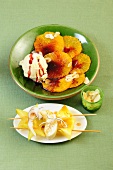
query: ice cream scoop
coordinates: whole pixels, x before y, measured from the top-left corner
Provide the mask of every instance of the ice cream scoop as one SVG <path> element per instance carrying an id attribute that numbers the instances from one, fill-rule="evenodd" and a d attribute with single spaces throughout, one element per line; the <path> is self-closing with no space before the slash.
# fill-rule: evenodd
<path id="1" fill-rule="evenodd" d="M 45 81 L 45 80 L 47 77 L 47 69 L 48 65 L 45 58 L 43 56 L 41 52 L 37 53 L 33 51 L 33 52 L 29 54 L 21 61 L 20 61 L 19 65 L 23 67 L 22 68 L 24 72 L 24 76 L 29 78 L 33 80 L 34 81 L 38 82 Z"/>

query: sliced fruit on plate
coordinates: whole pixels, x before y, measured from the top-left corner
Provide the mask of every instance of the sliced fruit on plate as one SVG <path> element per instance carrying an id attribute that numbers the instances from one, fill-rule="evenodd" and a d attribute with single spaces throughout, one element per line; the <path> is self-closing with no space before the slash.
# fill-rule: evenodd
<path id="1" fill-rule="evenodd" d="M 63 128 L 59 127 L 58 129 L 58 133 L 59 132 L 64 136 L 70 140 L 71 140 L 72 134 L 72 129 L 73 131 L 75 121 L 73 117 L 68 117 L 70 118 L 65 119 L 65 124 L 68 126 Z"/>
<path id="2" fill-rule="evenodd" d="M 24 111 L 25 110 L 16 109 L 16 113 L 18 114 L 20 118 L 24 117 L 28 117 L 28 112 Z"/>
<path id="3" fill-rule="evenodd" d="M 59 119 L 60 120 L 61 118 L 62 121 L 58 121 L 58 132 L 60 132 L 60 134 L 61 134 L 66 137 L 66 138 L 71 139 L 72 134 L 72 130 L 74 126 L 75 120 L 76 119 L 72 117 L 72 114 L 66 105 L 64 105 L 59 111 L 58 110 L 56 114 Z"/>
<path id="4" fill-rule="evenodd" d="M 18 123 L 18 128 L 23 128 L 27 129 L 28 127 L 28 112 L 24 111 L 25 110 L 16 109 L 16 112 L 19 116 L 21 118 L 19 124 Z"/>
<path id="5" fill-rule="evenodd" d="M 44 130 L 43 132 L 43 127 L 39 125 L 44 121 L 37 119 L 39 118 L 37 118 L 33 120 L 33 128 L 36 134 L 36 135 L 40 136 L 45 137 Z M 28 135 L 28 140 L 32 140 L 31 139 L 34 135 L 30 129 Z"/>
<path id="6" fill-rule="evenodd" d="M 45 137 L 44 130 L 43 132 L 43 128 L 44 127 L 40 126 L 43 121 L 43 119 L 40 119 L 40 121 L 37 117 L 36 119 L 34 119 L 33 123 L 33 127 L 35 131 L 36 134 L 41 136 L 44 137 Z"/>
<path id="7" fill-rule="evenodd" d="M 57 117 L 62 118 L 67 118 L 72 116 L 72 114 L 68 108 L 67 109 L 66 105 L 63 105 L 61 109 L 58 111 L 57 110 L 57 114 L 56 112 Z"/>
<path id="8" fill-rule="evenodd" d="M 28 118 L 24 117 L 24 119 L 23 117 L 19 123 L 17 128 L 21 128 L 20 129 L 22 128 L 23 129 L 28 129 Z"/>
<path id="9" fill-rule="evenodd" d="M 57 124 L 56 114 L 54 113 L 50 114 L 52 115 L 48 115 L 48 117 L 45 123 L 44 131 L 46 136 L 48 139 L 52 139 L 56 136 L 58 123 Z"/>

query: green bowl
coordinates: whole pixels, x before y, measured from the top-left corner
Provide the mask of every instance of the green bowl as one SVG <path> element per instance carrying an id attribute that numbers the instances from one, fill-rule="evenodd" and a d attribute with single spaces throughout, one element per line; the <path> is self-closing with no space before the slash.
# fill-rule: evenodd
<path id="1" fill-rule="evenodd" d="M 101 106 L 103 101 L 103 96 L 104 96 L 103 92 L 100 87 L 96 86 L 94 86 L 90 85 L 92 86 L 87 86 L 83 88 L 81 92 L 82 104 L 85 109 L 91 112 L 94 112 L 98 110 L 98 108 L 99 110 Z M 92 91 L 96 90 L 97 89 L 98 89 L 100 93 L 100 100 L 96 102 L 88 102 L 88 101 L 84 99 L 83 94 L 83 92 Z"/>
<path id="2" fill-rule="evenodd" d="M 26 92 L 35 97 L 38 98 L 46 100 L 60 100 L 71 97 L 75 95 L 81 91 L 85 85 L 86 84 L 83 84 L 75 88 L 69 89 L 63 92 L 57 93 L 52 93 L 47 91 L 42 88 L 42 86 L 37 84 L 31 80 L 25 77 L 24 77 L 22 69 L 19 65 L 19 62 L 28 54 L 34 49 L 33 44 L 35 40 L 38 35 L 42 34 L 47 31 L 57 32 L 57 31 L 61 33 L 62 36 L 67 35 L 73 36 L 78 38 L 81 42 L 83 50 L 83 54 L 84 53 L 90 56 L 92 62 L 91 63 L 90 69 L 87 71 L 86 75 L 89 79 L 90 80 L 89 84 L 91 84 L 96 76 L 98 72 L 100 62 L 99 57 L 97 50 L 95 46 L 89 38 L 79 31 L 73 28 L 67 27 L 68 26 L 57 25 L 51 24 L 53 25 L 45 25 L 34 28 L 30 30 L 25 33 L 20 37 L 18 39 L 13 46 L 10 53 L 9 60 L 9 64 L 11 76 L 18 86 Z"/>

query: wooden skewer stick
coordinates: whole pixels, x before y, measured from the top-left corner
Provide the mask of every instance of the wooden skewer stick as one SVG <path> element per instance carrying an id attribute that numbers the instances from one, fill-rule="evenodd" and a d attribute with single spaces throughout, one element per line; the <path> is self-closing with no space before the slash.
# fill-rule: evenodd
<path id="1" fill-rule="evenodd" d="M 74 130 L 76 129 L 72 130 L 72 131 L 81 132 L 102 132 L 99 130 Z M 9 128 L 16 129 L 23 129 L 28 130 L 28 128 L 23 128 L 15 127 L 11 127 Z"/>
<path id="2" fill-rule="evenodd" d="M 22 118 L 8 118 L 8 120 L 13 120 L 20 119 Z"/>
<path id="3" fill-rule="evenodd" d="M 98 114 L 96 114 L 74 114 L 71 116 L 94 116 Z M 29 118 L 25 116 L 26 117 L 19 118 L 21 117 L 15 118 L 10 118 L 7 120 L 15 120 L 18 119 L 16 120 L 24 118 Z"/>
<path id="4" fill-rule="evenodd" d="M 8 120 L 14 120 L 18 119 L 29 118 L 26 116 L 24 117 L 20 118 L 22 117 L 12 118 L 8 118 Z"/>
<path id="5" fill-rule="evenodd" d="M 28 128 L 24 128 L 20 127 L 22 128 L 16 127 L 11 127 L 9 128 L 16 129 L 23 129 L 28 130 Z"/>
<path id="6" fill-rule="evenodd" d="M 96 114 L 74 114 L 71 116 L 94 116 L 98 114 Z"/>
<path id="7" fill-rule="evenodd" d="M 99 130 L 74 130 L 76 129 L 72 130 L 72 131 L 81 132 L 102 132 Z"/>
<path id="8" fill-rule="evenodd" d="M 12 129 L 20 129 L 29 130 L 29 128 L 19 127 L 9 127 Z M 37 128 L 32 128 L 35 129 L 39 129 Z"/>

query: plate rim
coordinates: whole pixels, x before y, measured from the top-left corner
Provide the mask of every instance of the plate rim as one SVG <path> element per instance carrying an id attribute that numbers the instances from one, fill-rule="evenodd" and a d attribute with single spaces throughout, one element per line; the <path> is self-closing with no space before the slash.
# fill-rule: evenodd
<path id="1" fill-rule="evenodd" d="M 63 137 L 63 140 L 61 140 L 59 139 L 58 141 L 55 137 L 53 140 L 45 139 L 44 137 L 45 141 L 44 139 L 43 141 L 43 137 L 40 137 L 39 141 L 37 138 L 38 137 L 32 136 L 34 137 L 30 140 L 38 143 L 52 144 L 59 143 L 60 143 L 68 141 L 70 141 L 70 140 L 63 136 L 61 136 L 61 139 L 62 139 Z M 80 114 L 81 115 L 82 114 L 79 110 L 75 108 L 68 105 L 56 103 L 42 103 L 37 105 L 39 105 L 39 107 L 45 106 L 43 107 L 47 107 L 48 106 L 52 108 L 52 106 L 60 107 L 60 108 L 65 105 L 66 107 L 67 105 L 67 108 L 76 112 L 76 114 Z M 22 130 L 15 129 L 21 136 L 27 139 L 29 138 L 25 135 L 23 135 L 24 133 L 24 131 Z M 87 120 L 85 116 L 83 114 L 82 118 L 83 120 L 84 118 L 84 128 L 80 129 L 82 130 L 85 130 L 87 126 Z M 77 137 L 83 133 L 81 132 L 75 132 L 72 134 L 76 133 L 76 135 L 75 135 L 76 136 L 72 136 L 71 140 Z M 16 127 L 17 127 L 17 125 L 19 122 L 19 120 L 14 119 L 13 122 L 13 126 Z M 29 109 L 35 105 L 31 105 L 33 106 L 30 106 L 22 110 L 28 111 L 31 110 Z M 15 118 L 18 118 L 19 116 L 20 115 L 16 114 Z M 77 116 L 78 118 L 79 118 L 79 116 Z M 28 130 L 25 131 L 28 132 Z M 55 143 L 55 139 L 56 139 L 56 141 Z M 80 119 L 81 117 L 80 115 L 80 117 Z"/>

